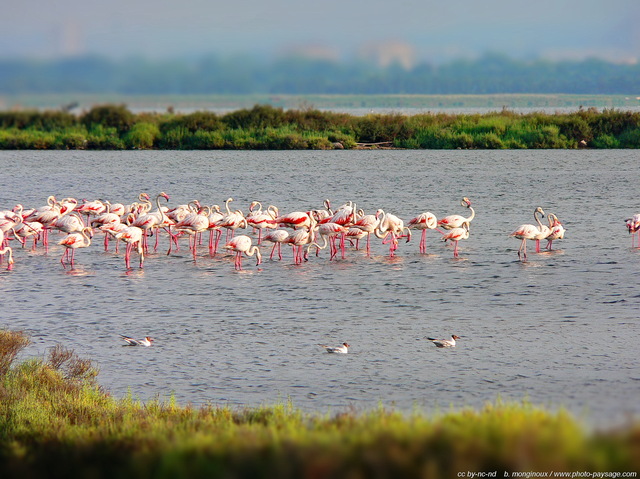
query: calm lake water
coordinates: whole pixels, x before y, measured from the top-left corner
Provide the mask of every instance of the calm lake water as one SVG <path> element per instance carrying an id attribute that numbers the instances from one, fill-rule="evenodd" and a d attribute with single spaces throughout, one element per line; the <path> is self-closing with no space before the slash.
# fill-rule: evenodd
<path id="1" fill-rule="evenodd" d="M 264 260 L 260 268 L 248 257 L 241 272 L 234 271 L 231 254 L 209 255 L 204 244 L 195 262 L 183 237 L 180 250 L 167 257 L 168 239 L 163 235 L 159 252 L 148 257 L 144 269 L 126 271 L 122 253 L 104 252 L 100 233 L 89 248 L 77 251 L 75 269 L 64 269 L 59 262 L 62 250 L 53 234 L 49 251 L 16 248 L 14 271 L 0 267 L 0 327 L 28 331 L 34 342 L 27 353 L 40 356 L 59 343 L 98 363 L 101 384 L 116 397 L 166 398 L 173 393 L 180 404 L 261 405 L 291 399 L 295 406 L 312 411 L 367 409 L 382 404 L 405 410 L 476 406 L 498 399 L 528 400 L 555 408 L 563 406 L 597 424 L 623 421 L 629 414 L 638 415 L 640 384 L 640 250 L 633 248 L 623 220 L 640 210 L 637 182 L 640 174 L 638 151 L 473 151 L 115 152 L 0 152 L 0 209 L 9 209 L 19 202 L 30 208 L 44 205 L 49 194 L 132 203 L 141 192 L 170 194 L 169 207 L 197 199 L 204 204 L 221 204 L 233 196 L 232 207 L 246 210 L 252 199 L 278 206 L 282 213 L 319 208 L 327 197 L 335 206 L 351 200 L 370 214 L 381 208 L 406 220 L 427 209 L 439 216 L 468 213 L 459 200 L 468 195 L 476 211 L 469 239 L 461 242 L 458 260 L 433 230 L 428 233 L 426 256 L 418 253 L 419 234 L 409 243 L 400 243 L 396 258 L 388 258 L 388 248 L 375 238 L 371 257 L 349 248 L 346 258 L 330 261 L 326 250 L 302 265 L 293 265 L 290 248 L 283 248 L 283 261 Z M 536 205 L 556 214 L 568 230 L 554 251 L 537 254 L 529 243 L 529 262 L 517 261 L 519 241 L 508 236 L 520 223 L 532 223 Z M 152 348 L 122 347 L 118 333 L 157 338 Z M 453 333 L 463 337 L 455 349 L 441 351 L 425 340 L 425 336 L 447 337 Z M 317 344 L 337 345 L 345 340 L 352 345 L 349 355 L 327 355 Z"/>

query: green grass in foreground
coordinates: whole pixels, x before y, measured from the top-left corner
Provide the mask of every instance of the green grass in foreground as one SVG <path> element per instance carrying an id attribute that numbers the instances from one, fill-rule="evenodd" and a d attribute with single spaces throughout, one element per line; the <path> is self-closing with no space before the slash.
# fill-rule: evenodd
<path id="1" fill-rule="evenodd" d="M 304 414 L 287 403 L 269 407 L 238 409 L 226 407 L 179 407 L 171 401 L 142 403 L 128 398 L 118 400 L 109 396 L 94 382 L 97 372 L 91 363 L 60 347 L 53 349 L 47 358 L 15 362 L 15 357 L 29 342 L 20 332 L 0 331 L 0 477 L 99 477 L 316 478 L 328 477 L 379 478 L 435 477 L 456 478 L 461 471 L 497 471 L 497 477 L 504 477 L 504 471 L 640 471 L 640 424 L 636 422 L 619 431 L 589 432 L 565 411 L 553 412 L 525 403 L 490 403 L 481 410 L 464 409 L 428 416 L 422 413 L 403 414 L 383 409 L 358 414 L 351 412 L 333 415 Z"/>

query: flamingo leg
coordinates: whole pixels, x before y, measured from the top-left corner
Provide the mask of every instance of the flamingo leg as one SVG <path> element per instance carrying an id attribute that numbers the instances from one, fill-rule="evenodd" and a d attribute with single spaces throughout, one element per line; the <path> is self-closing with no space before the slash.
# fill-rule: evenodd
<path id="1" fill-rule="evenodd" d="M 425 252 L 426 254 L 426 229 L 424 229 L 421 236 L 420 247 L 420 252 L 424 254 Z"/>
<path id="2" fill-rule="evenodd" d="M 220 230 L 216 230 L 217 234 L 216 238 L 215 243 L 213 254 L 214 255 L 216 254 L 220 240 L 222 235 L 222 231 Z"/>
<path id="3" fill-rule="evenodd" d="M 132 245 L 131 243 L 127 243 L 126 249 L 125 252 L 125 264 L 127 269 L 130 269 L 130 256 Z"/>
<path id="4" fill-rule="evenodd" d="M 335 237 L 333 237 L 331 238 L 330 247 L 330 260 L 332 260 L 337 254 L 337 247 L 335 243 L 336 240 Z"/>

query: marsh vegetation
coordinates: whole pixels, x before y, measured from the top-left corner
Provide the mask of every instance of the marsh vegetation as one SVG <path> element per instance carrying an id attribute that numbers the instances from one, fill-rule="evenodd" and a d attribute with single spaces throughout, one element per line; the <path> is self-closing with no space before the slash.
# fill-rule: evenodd
<path id="1" fill-rule="evenodd" d="M 78 115 L 62 111 L 32 111 L 0 112 L 0 149 L 86 149 L 109 150 L 138 149 L 199 150 L 288 150 L 372 147 L 388 147 L 410 149 L 511 149 L 636 148 L 640 147 L 640 113 L 607 109 L 601 111 L 591 108 L 568 113 L 516 113 L 506 109 L 484 114 L 463 114 L 429 113 L 412 115 L 394 114 L 371 114 L 360 116 L 312 109 L 288 110 L 266 105 L 259 105 L 222 114 L 202 111 L 185 114 L 172 112 L 134 114 L 125 105 L 102 105 Z"/>
<path id="2" fill-rule="evenodd" d="M 457 477 L 459 471 L 498 471 L 498 477 L 504 477 L 503 471 L 638 471 L 640 467 L 640 425 L 636 422 L 617 430 L 591 431 L 562 409 L 553 411 L 530 404 L 494 402 L 479 410 L 468 409 L 445 411 L 428 415 L 418 410 L 406 415 L 384 406 L 372 411 L 332 411 L 321 414 L 304 413 L 288 403 L 252 408 L 234 408 L 212 405 L 198 407 L 178 405 L 170 399 L 142 403 L 130 395 L 122 399 L 113 398 L 96 383 L 97 367 L 61 345 L 52 349 L 45 358 L 15 360 L 30 341 L 22 332 L 2 330 L 0 336 L 0 477 L 247 477 Z"/>

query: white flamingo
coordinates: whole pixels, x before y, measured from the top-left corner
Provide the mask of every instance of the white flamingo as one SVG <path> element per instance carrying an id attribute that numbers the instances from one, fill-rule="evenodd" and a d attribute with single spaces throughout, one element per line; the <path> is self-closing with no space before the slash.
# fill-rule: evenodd
<path id="1" fill-rule="evenodd" d="M 420 253 L 426 254 L 426 234 L 428 229 L 437 229 L 438 223 L 437 217 L 432 213 L 427 211 L 422 213 L 408 221 L 407 226 L 411 229 L 422 230 L 421 238 L 419 246 Z"/>
<path id="2" fill-rule="evenodd" d="M 460 215 L 450 215 L 440 219 L 437 223 L 439 227 L 440 226 L 445 229 L 450 229 L 457 228 L 461 227 L 463 223 L 467 223 L 470 227 L 470 222 L 475 218 L 475 212 L 471 205 L 471 201 L 467 197 L 463 197 L 461 201 L 461 205 L 467 207 L 471 211 L 471 215 L 468 217 L 464 217 Z"/>
<path id="3" fill-rule="evenodd" d="M 258 246 L 254 245 L 252 247 L 252 241 L 250 237 L 246 235 L 237 235 L 224 245 L 224 249 L 235 251 L 235 270 L 242 270 L 242 255 L 244 254 L 249 257 L 255 254 L 257 259 L 256 266 L 261 264 L 262 256 Z"/>
<path id="4" fill-rule="evenodd" d="M 534 240 L 539 233 L 543 225 L 537 215 L 540 214 L 543 218 L 545 213 L 542 208 L 538 206 L 534 211 L 534 218 L 539 226 L 537 226 L 530 224 L 522 224 L 508 236 L 514 237 L 521 240 L 521 244 L 518 250 L 518 257 L 524 261 L 527 259 L 526 248 L 526 240 Z"/>

